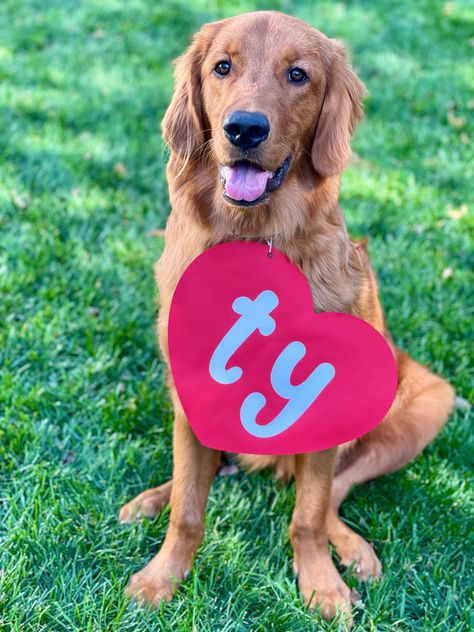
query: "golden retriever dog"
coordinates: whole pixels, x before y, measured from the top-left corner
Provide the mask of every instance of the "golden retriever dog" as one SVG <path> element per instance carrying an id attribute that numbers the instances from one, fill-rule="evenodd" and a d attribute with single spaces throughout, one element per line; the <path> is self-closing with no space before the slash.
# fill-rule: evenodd
<path id="1" fill-rule="evenodd" d="M 398 366 L 398 392 L 390 411 L 380 425 L 366 435 L 340 447 L 314 453 L 283 456 L 236 456 L 250 471 L 271 466 L 279 478 L 295 478 L 296 500 L 289 531 L 294 554 L 294 568 L 304 601 L 330 620 L 340 611 L 350 620 L 351 592 L 334 566 L 327 544 L 331 542 L 343 566 L 353 565 L 360 580 L 380 577 L 381 565 L 372 546 L 339 519 L 338 510 L 350 488 L 402 467 L 412 459 L 439 433 L 452 408 L 455 393 L 449 384 L 426 369 L 394 345 L 386 326 L 365 244 L 351 241 L 338 200 L 341 175 L 351 156 L 350 138 L 363 114 L 361 103 L 367 92 L 349 63 L 345 47 L 298 19 L 276 12 L 255 12 L 204 25 L 175 66 L 175 92 L 163 121 L 163 136 L 171 151 L 167 174 L 172 211 L 166 226 L 164 251 L 155 269 L 161 303 L 158 325 L 159 344 L 167 361 L 167 326 L 171 297 L 180 277 L 193 259 L 211 246 L 234 239 L 264 241 L 268 239 L 302 270 L 312 288 L 315 312 L 336 311 L 357 315 L 381 332 L 392 349 Z M 195 553 L 203 538 L 205 505 L 213 479 L 220 464 L 221 454 L 200 444 L 190 428 L 169 373 L 169 386 L 174 406 L 173 479 L 143 493 L 120 509 L 122 522 L 157 514 L 168 501 L 172 505 L 168 530 L 160 551 L 144 568 L 132 576 L 127 593 L 154 605 L 171 598 L 179 582 L 189 573 Z"/>

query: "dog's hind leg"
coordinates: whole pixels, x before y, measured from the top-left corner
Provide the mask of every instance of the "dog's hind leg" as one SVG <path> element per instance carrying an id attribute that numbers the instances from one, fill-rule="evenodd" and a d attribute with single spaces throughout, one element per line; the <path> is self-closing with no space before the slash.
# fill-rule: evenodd
<path id="1" fill-rule="evenodd" d="M 381 571 L 381 565 L 371 545 L 339 519 L 338 513 L 340 505 L 354 484 L 361 484 L 388 473 L 396 471 L 416 457 L 439 432 L 446 421 L 452 409 L 454 401 L 454 392 L 451 386 L 441 378 L 433 374 L 404 353 L 397 350 L 397 359 L 399 374 L 399 388 L 395 402 L 383 422 L 371 432 L 355 442 L 346 453 L 342 452 L 333 482 L 330 507 L 327 520 L 329 537 L 343 565 L 349 566 L 353 564 L 360 579 L 378 578 Z"/>
<path id="2" fill-rule="evenodd" d="M 146 490 L 121 507 L 119 514 L 119 519 L 121 523 L 131 523 L 143 517 L 153 518 L 169 503 L 172 489 L 172 479 L 157 487 L 151 488 Z"/>

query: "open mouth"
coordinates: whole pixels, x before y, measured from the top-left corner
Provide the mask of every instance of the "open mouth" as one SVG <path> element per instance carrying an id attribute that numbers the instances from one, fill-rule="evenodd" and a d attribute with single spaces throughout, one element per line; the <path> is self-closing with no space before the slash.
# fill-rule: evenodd
<path id="1" fill-rule="evenodd" d="M 223 194 L 225 199 L 232 204 L 240 206 L 253 206 L 261 203 L 268 199 L 270 193 L 280 187 L 287 173 L 291 161 L 291 157 L 287 157 L 283 163 L 274 171 L 269 171 L 265 170 L 257 164 L 246 160 L 242 160 L 238 161 L 231 166 L 220 165 L 220 175 L 224 190 Z"/>

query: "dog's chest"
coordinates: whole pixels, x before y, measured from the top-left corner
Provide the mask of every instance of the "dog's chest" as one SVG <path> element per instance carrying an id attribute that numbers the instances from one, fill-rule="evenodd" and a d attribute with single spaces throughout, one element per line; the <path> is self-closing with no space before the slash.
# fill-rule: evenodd
<path id="1" fill-rule="evenodd" d="M 323 258 L 316 253 L 309 253 L 309 256 L 301 256 L 292 257 L 292 249 L 281 249 L 302 272 L 308 281 L 312 294 L 314 311 L 319 312 L 335 311 L 351 313 L 356 302 L 360 285 L 360 274 L 357 270 L 339 260 L 334 256 Z"/>

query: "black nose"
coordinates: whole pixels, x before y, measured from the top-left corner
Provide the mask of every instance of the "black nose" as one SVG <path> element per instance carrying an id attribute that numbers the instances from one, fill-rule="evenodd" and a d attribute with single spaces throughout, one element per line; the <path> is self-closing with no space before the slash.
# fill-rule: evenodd
<path id="1" fill-rule="evenodd" d="M 223 127 L 225 135 L 232 144 L 245 150 L 253 148 L 257 146 L 268 137 L 270 130 L 270 125 L 266 116 L 260 112 L 234 111 L 227 115 L 224 121 Z"/>

